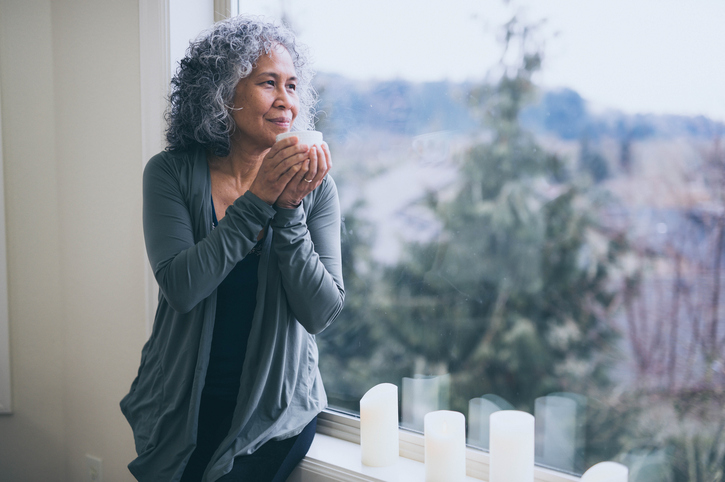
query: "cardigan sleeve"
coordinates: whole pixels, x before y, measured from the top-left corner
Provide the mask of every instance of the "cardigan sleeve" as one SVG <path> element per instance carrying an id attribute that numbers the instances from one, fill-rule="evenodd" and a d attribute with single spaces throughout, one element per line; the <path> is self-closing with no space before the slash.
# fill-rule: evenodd
<path id="1" fill-rule="evenodd" d="M 188 312 L 214 291 L 236 264 L 248 254 L 256 243 L 258 234 L 275 213 L 273 208 L 248 191 L 228 208 L 224 217 L 215 228 L 199 241 L 195 240 L 195 228 L 190 210 L 197 212 L 206 207 L 206 202 L 199 206 L 189 206 L 191 197 L 187 193 L 193 189 L 192 183 L 203 181 L 181 174 L 177 163 L 162 154 L 151 159 L 144 170 L 143 185 L 143 225 L 147 252 L 151 266 L 162 293 L 173 309 L 182 313 Z M 210 200 L 207 207 L 212 208 Z"/>
<path id="2" fill-rule="evenodd" d="M 310 201 L 309 214 L 305 214 L 304 203 L 293 209 L 275 207 L 276 213 L 271 223 L 274 233 L 273 248 L 277 254 L 282 281 L 289 305 L 296 318 L 309 333 L 317 334 L 331 324 L 343 309 L 345 295 L 342 274 L 340 235 L 340 209 L 336 186 L 329 174 L 314 193 L 314 198 Z"/>

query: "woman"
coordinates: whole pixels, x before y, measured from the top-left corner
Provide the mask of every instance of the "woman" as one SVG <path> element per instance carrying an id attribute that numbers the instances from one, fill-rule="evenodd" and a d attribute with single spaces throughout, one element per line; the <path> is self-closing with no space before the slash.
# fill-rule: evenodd
<path id="1" fill-rule="evenodd" d="M 317 415 L 326 405 L 326 397 L 317 366 L 317 350 L 314 337 L 335 319 L 344 305 L 339 233 L 340 215 L 336 187 L 328 172 L 332 163 L 327 145 L 307 147 L 293 137 L 275 143 L 276 134 L 310 127 L 315 97 L 305 54 L 287 29 L 241 16 L 218 23 L 192 43 L 172 82 L 166 150 L 150 160 L 144 172 L 144 233 L 149 259 L 161 291 L 152 335 L 144 347 L 139 372 L 121 406 L 133 430 L 138 456 L 128 467 L 138 480 L 200 481 L 284 481 L 310 447 Z"/>

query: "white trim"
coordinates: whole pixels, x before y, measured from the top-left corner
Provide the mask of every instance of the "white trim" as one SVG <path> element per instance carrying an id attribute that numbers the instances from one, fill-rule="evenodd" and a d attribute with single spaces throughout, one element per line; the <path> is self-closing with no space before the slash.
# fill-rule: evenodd
<path id="1" fill-rule="evenodd" d="M 399 430 L 399 461 L 395 466 L 388 468 L 373 468 L 362 466 L 360 462 L 359 435 L 359 417 L 332 410 L 326 410 L 318 416 L 317 435 L 308 455 L 288 482 L 326 482 L 330 480 L 356 482 L 365 481 L 376 482 L 380 481 L 391 482 L 410 480 L 425 480 L 413 474 L 424 474 L 424 438 L 422 434 L 404 429 Z M 469 446 L 466 450 L 466 464 L 467 480 L 473 481 L 488 480 L 489 466 L 489 453 Z M 579 477 L 541 467 L 536 465 L 534 478 L 535 482 L 579 482 Z"/>
<path id="2" fill-rule="evenodd" d="M 171 76 L 169 37 L 170 7 L 169 0 L 139 0 L 140 74 L 141 90 L 140 94 L 141 104 L 141 111 L 142 165 L 145 165 L 149 158 L 164 148 L 164 120 L 163 116 L 166 106 L 167 91 Z"/>
<path id="3" fill-rule="evenodd" d="M 287 482 L 358 482 L 381 481 L 368 475 L 364 475 L 354 471 L 344 469 L 334 464 L 325 462 L 321 460 L 311 457 L 307 457 L 301 461 L 296 470 L 290 477 Z"/>
<path id="4" fill-rule="evenodd" d="M 2 134 L 2 123 L 0 119 L 0 414 L 12 414 L 11 381 L 9 337 L 8 283 L 7 270 L 7 258 L 6 239 L 4 193 L 4 188 Z"/>
<path id="5" fill-rule="evenodd" d="M 228 18 L 232 15 L 232 0 L 213 0 L 214 14 L 214 23 Z"/>
<path id="6" fill-rule="evenodd" d="M 171 0 L 139 0 L 140 77 L 141 121 L 141 138 L 142 142 L 141 163 L 142 169 L 151 157 L 165 148 L 164 131 L 165 127 L 164 114 L 167 104 L 168 88 L 172 77 L 171 46 Z M 159 288 L 145 254 L 144 256 L 145 270 L 144 274 L 145 294 L 145 320 L 147 338 L 151 335 L 158 299 Z M 221 12 L 231 13 L 231 0 L 213 0 L 214 21 L 223 18 Z"/>
<path id="7" fill-rule="evenodd" d="M 140 77 L 141 121 L 141 167 L 143 168 L 149 159 L 164 148 L 164 113 L 168 86 L 171 78 L 169 38 L 170 9 L 168 0 L 139 0 Z M 144 253 L 145 270 L 144 277 L 145 290 L 146 334 L 150 336 L 157 305 L 158 287 Z"/>

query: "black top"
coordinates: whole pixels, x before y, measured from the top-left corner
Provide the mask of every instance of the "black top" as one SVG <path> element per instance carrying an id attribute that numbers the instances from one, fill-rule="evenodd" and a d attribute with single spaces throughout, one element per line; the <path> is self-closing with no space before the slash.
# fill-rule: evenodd
<path id="1" fill-rule="evenodd" d="M 211 350 L 204 391 L 207 394 L 223 400 L 236 401 L 239 388 L 240 379 L 256 304 L 256 296 L 258 280 L 257 272 L 259 264 L 261 241 L 231 271 L 217 289 L 216 313 Z M 218 224 L 212 200 L 213 223 L 215 228 Z"/>

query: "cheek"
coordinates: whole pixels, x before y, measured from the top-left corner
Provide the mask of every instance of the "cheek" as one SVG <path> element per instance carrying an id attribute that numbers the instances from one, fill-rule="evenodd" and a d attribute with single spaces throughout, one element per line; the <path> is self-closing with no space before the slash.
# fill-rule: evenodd
<path id="1" fill-rule="evenodd" d="M 239 124 L 244 122 L 245 116 L 245 115 L 248 110 L 245 106 L 241 108 L 236 108 L 232 116 L 235 121 L 235 123 Z"/>

